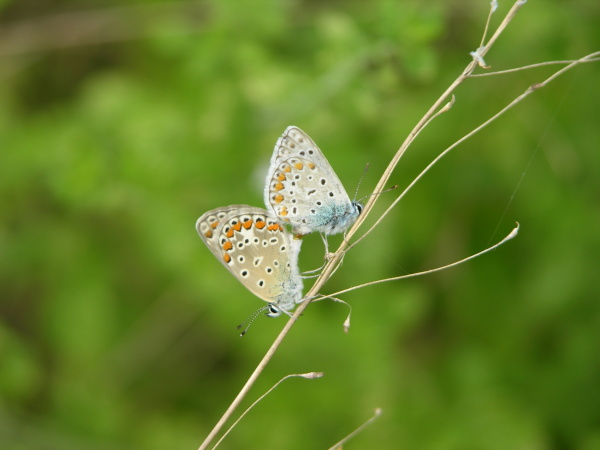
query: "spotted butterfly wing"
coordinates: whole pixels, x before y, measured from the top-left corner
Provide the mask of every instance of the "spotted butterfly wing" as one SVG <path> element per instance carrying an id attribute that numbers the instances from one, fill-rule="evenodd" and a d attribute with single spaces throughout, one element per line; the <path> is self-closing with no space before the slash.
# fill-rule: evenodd
<path id="1" fill-rule="evenodd" d="M 233 205 L 208 211 L 199 218 L 195 226 L 202 240 L 217 259 L 226 267 L 228 271 L 250 291 L 273 306 L 268 315 L 277 316 L 282 310 L 289 311 L 302 299 L 302 281 L 298 266 L 298 257 L 302 240 L 296 239 L 263 209 L 244 205 Z"/>
<path id="2" fill-rule="evenodd" d="M 362 205 L 351 201 L 342 184 L 322 152 L 310 137 L 298 127 L 289 126 L 276 143 L 272 157 L 268 174 L 266 179 L 264 196 L 267 208 L 280 220 L 291 225 L 294 232 L 301 235 L 319 231 L 327 235 L 341 233 L 353 224 L 362 209 Z"/>

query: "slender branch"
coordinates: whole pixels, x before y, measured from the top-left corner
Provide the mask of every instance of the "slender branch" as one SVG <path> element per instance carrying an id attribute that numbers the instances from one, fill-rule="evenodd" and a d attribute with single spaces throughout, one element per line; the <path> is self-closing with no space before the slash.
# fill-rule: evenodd
<path id="1" fill-rule="evenodd" d="M 306 308 L 310 302 L 310 298 L 307 298 L 304 302 L 300 304 L 291 318 L 286 323 L 284 327 L 253 372 L 231 404 L 202 444 L 200 445 L 199 450 L 207 449 L 209 444 L 213 440 L 229 418 L 242 401 L 262 372 L 292 327 L 296 320 Z"/>
<path id="2" fill-rule="evenodd" d="M 375 229 L 400 201 L 415 184 L 438 162 L 452 150 L 483 129 L 503 115 L 517 104 L 521 102 L 538 89 L 544 87 L 553 80 L 578 64 L 593 61 L 600 52 L 595 52 L 572 62 L 563 68 L 549 76 L 546 80 L 535 84 L 527 88 L 524 92 L 495 114 L 444 150 L 425 167 L 398 196 L 378 218 L 376 222 L 362 235 L 347 248 L 346 251 L 358 244 L 363 239 Z"/>
<path id="3" fill-rule="evenodd" d="M 232 403 L 198 449 L 205 450 L 220 431 L 262 372 L 296 321 L 303 313 L 339 265 L 345 253 L 349 247 L 349 239 L 355 234 L 371 211 L 379 196 L 372 194 L 365 205 L 363 211 L 350 229 L 340 246 L 327 263 L 318 279 L 307 293 L 304 301 L 298 306 L 277 337 Z M 394 156 L 374 189 L 374 193 L 381 192 L 388 182 L 396 166 L 406 150 L 425 127 L 437 116 L 451 107 L 453 101 L 448 101 L 455 89 L 466 80 L 481 63 L 486 54 L 526 1 L 518 0 L 513 5 L 503 20 L 487 43 L 478 49 L 474 58 L 429 109 L 409 134 Z M 573 62 L 548 78 L 543 82 L 529 87 L 526 92 L 513 101 L 499 113 L 444 151 L 432 164 L 437 161 L 457 145 L 500 115 L 537 89 L 544 86 L 558 76 L 578 64 L 592 60 L 596 53 Z M 376 281 L 344 290 L 331 295 L 336 295 L 368 285 L 426 274 L 433 271 L 425 271 L 420 273 Z M 451 267 L 474 258 L 485 252 L 495 248 L 513 237 L 516 233 L 516 228 L 510 235 L 494 246 L 446 267 Z M 398 198 L 384 214 L 388 213 L 399 200 Z M 446 101 L 448 105 L 442 107 Z M 423 177 L 421 173 L 418 178 Z"/>
<path id="4" fill-rule="evenodd" d="M 419 272 L 377 280 L 365 283 L 349 288 L 328 295 L 324 295 L 317 300 L 320 300 L 357 290 L 361 288 L 386 282 L 395 281 L 403 279 L 412 278 L 436 272 L 450 268 L 461 264 L 476 258 L 484 254 L 494 250 L 515 237 L 518 233 L 520 227 L 517 222 L 517 226 L 503 239 L 494 245 L 467 257 L 444 266 Z"/>
<path id="5" fill-rule="evenodd" d="M 314 379 L 323 377 L 324 374 L 321 372 L 309 372 L 311 373 L 297 374 L 291 374 L 286 376 L 281 379 L 266 392 L 262 395 L 245 410 L 240 416 L 223 435 L 217 442 L 214 446 L 213 449 L 217 447 L 248 412 L 275 389 L 284 381 L 290 378 L 295 377 L 299 377 L 309 379 Z"/>
<path id="6" fill-rule="evenodd" d="M 409 134 L 394 156 L 374 189 L 374 193 L 381 192 L 388 182 L 390 177 L 399 161 L 407 149 L 428 123 L 437 115 L 439 110 L 443 110 L 442 106 L 451 96 L 455 89 L 469 77 L 478 65 L 478 59 L 473 59 L 464 70 L 451 84 L 425 114 Z M 482 46 L 478 49 L 479 58 L 483 58 L 525 2 L 522 0 L 517 0 L 513 5 L 496 30 L 486 45 Z M 357 220 L 349 230 L 344 240 L 336 253 L 344 253 L 349 245 L 349 240 L 356 232 L 368 216 L 379 196 L 373 194 L 364 206 L 363 211 L 359 216 Z M 330 276 L 334 268 L 338 263 L 340 257 L 334 256 L 329 262 L 324 269 L 322 275 L 317 281 L 311 290 L 310 295 L 315 295 L 318 290 L 314 290 L 316 286 L 319 290 L 325 282 Z"/>
<path id="7" fill-rule="evenodd" d="M 362 424 L 356 429 L 341 440 L 329 448 L 329 450 L 341 450 L 343 445 L 352 438 L 362 431 L 368 426 L 376 420 L 382 414 L 382 410 L 380 408 L 376 408 L 373 415 L 366 422 Z"/>
<path id="8" fill-rule="evenodd" d="M 545 66 L 554 65 L 559 65 L 570 64 L 575 62 L 580 63 L 595 62 L 600 61 L 600 52 L 594 52 L 583 59 L 575 60 L 551 61 L 538 63 L 520 67 L 516 68 L 484 73 L 478 74 L 471 74 L 469 78 L 474 78 L 485 77 L 517 72 Z"/>
<path id="9" fill-rule="evenodd" d="M 350 229 L 338 249 L 325 266 L 321 275 L 316 281 L 306 295 L 305 299 L 296 309 L 293 315 L 287 322 L 267 352 L 231 404 L 200 446 L 198 450 L 205 450 L 219 432 L 254 384 L 297 319 L 306 309 L 312 300 L 322 288 L 340 263 L 348 245 L 348 240 L 353 236 L 369 214 L 378 198 L 378 195 L 372 195 L 367 202 L 357 220 Z M 374 190 L 374 193 L 381 192 L 384 188 L 399 161 L 409 146 L 425 127 L 438 113 L 444 103 L 448 101 L 453 92 L 477 67 L 477 61 L 473 60 L 467 66 L 462 73 L 444 92 L 429 109 L 409 134 L 396 153 L 387 167 Z M 492 37 L 484 48 L 480 50 L 479 56 L 483 57 L 512 19 L 523 4 L 522 0 L 518 0 L 512 7 Z"/>

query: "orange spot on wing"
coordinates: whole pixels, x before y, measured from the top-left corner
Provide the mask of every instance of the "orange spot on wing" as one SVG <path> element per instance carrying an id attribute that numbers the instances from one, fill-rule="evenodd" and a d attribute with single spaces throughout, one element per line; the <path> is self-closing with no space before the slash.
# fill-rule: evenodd
<path id="1" fill-rule="evenodd" d="M 209 225 L 214 229 L 218 226 L 219 222 L 217 221 L 214 222 Z"/>
<path id="2" fill-rule="evenodd" d="M 298 170 L 302 170 L 304 166 L 303 163 L 299 162 L 298 162 L 294 164 L 294 167 Z"/>
<path id="3" fill-rule="evenodd" d="M 257 220 L 256 223 L 256 228 L 259 229 L 263 229 L 265 227 L 266 223 L 265 221 L 261 220 Z"/>
<path id="4" fill-rule="evenodd" d="M 252 227 L 253 221 L 249 219 L 245 221 L 244 220 L 243 224 L 242 224 L 245 229 L 248 229 Z"/>
<path id="5" fill-rule="evenodd" d="M 287 207 L 283 206 L 279 212 L 279 215 L 284 216 L 284 217 L 288 215 Z"/>
<path id="6" fill-rule="evenodd" d="M 232 249 L 233 247 L 231 241 L 226 241 L 222 246 L 223 250 L 228 251 Z"/>
<path id="7" fill-rule="evenodd" d="M 284 196 L 280 194 L 276 194 L 278 195 L 273 196 L 273 199 L 276 204 L 280 203 L 284 200 Z"/>
<path id="8" fill-rule="evenodd" d="M 277 191 L 281 191 L 280 190 L 284 189 L 284 185 L 280 182 L 279 182 L 274 185 L 274 189 Z"/>
<path id="9" fill-rule="evenodd" d="M 237 223 L 233 225 L 233 229 L 236 231 L 240 231 L 241 230 L 241 226 L 242 226 L 240 222 L 237 222 Z"/>
<path id="10" fill-rule="evenodd" d="M 231 260 L 231 256 L 227 253 L 225 253 L 223 257 L 223 260 L 227 263 L 229 263 Z"/>
<path id="11" fill-rule="evenodd" d="M 313 163 L 308 163 L 307 166 L 311 169 L 315 169 L 316 165 Z"/>
<path id="12" fill-rule="evenodd" d="M 277 176 L 277 180 L 279 181 L 283 181 L 287 179 L 286 178 L 285 174 L 281 173 L 280 172 Z"/>
<path id="13" fill-rule="evenodd" d="M 291 167 L 287 165 L 283 168 L 283 171 L 288 173 L 291 172 Z"/>
<path id="14" fill-rule="evenodd" d="M 233 228 L 229 228 L 229 229 L 226 233 L 226 237 L 230 238 L 233 237 L 234 233 L 234 229 Z"/>
<path id="15" fill-rule="evenodd" d="M 204 233 L 205 237 L 210 238 L 212 238 L 213 234 L 212 230 L 208 230 L 208 231 Z"/>

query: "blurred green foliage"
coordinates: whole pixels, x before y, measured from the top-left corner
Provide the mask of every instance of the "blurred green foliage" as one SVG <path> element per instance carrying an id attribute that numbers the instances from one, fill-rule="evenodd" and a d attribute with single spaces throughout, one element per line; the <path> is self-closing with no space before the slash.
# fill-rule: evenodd
<path id="1" fill-rule="evenodd" d="M 479 43 L 488 2 L 348 1 L 297 1 L 99 2 L 5 0 L 0 3 L 0 443 L 2 449 L 196 449 L 224 411 L 285 321 L 259 319 L 241 340 L 234 327 L 263 303 L 237 284 L 203 246 L 194 229 L 195 219 L 209 208 L 237 203 L 262 206 L 262 184 L 274 142 L 288 124 L 300 125 L 320 146 L 351 193 L 367 162 L 371 164 L 359 192 L 367 194 L 410 129 L 466 64 Z M 310 306 L 251 393 L 253 400 L 285 374 L 324 371 L 322 380 L 289 379 L 239 423 L 222 448 L 306 449 L 330 446 L 382 407 L 383 415 L 346 448 L 458 449 L 600 449 L 600 281 L 600 183 L 598 63 L 572 70 L 455 150 L 427 174 L 371 236 L 349 254 L 327 288 L 329 293 L 361 282 L 423 270 L 456 261 L 499 240 L 519 221 L 523 229 L 516 240 L 465 265 L 425 277 L 374 286 L 342 297 L 353 305 L 353 326 L 348 336 L 341 331 L 347 308 L 328 301 Z M 528 2 L 485 59 L 496 70 L 539 62 L 577 58 L 600 48 L 599 6 L 591 1 Z M 471 80 L 458 90 L 456 106 L 429 126 L 403 159 L 391 181 L 403 189 L 433 157 L 531 85 L 544 79 L 554 68 L 549 67 L 497 77 Z M 320 266 L 323 249 L 319 236 L 308 236 L 301 255 L 302 270 Z M 396 197 L 394 192 L 380 195 L 379 212 Z M 495 22 L 510 6 L 502 3 Z"/>

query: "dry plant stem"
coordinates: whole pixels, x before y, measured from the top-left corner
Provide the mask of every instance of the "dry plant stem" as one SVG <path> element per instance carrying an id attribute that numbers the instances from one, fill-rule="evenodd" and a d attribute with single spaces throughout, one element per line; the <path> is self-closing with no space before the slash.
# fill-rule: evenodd
<path id="1" fill-rule="evenodd" d="M 284 327 L 275 340 L 265 355 L 246 382 L 241 390 L 235 398 L 232 403 L 199 448 L 199 450 L 207 449 L 209 444 L 216 436 L 249 391 L 256 380 L 260 375 L 297 319 L 307 307 L 310 302 L 310 296 L 305 301 L 300 304 L 291 318 L 286 323 Z"/>
<path id="2" fill-rule="evenodd" d="M 544 87 L 556 78 L 577 65 L 581 63 L 595 61 L 600 52 L 595 52 L 572 62 L 563 68 L 554 73 L 545 80 L 528 87 L 524 93 L 514 99 L 506 106 L 487 120 L 447 148 L 442 152 L 423 169 L 412 181 L 405 189 L 378 218 L 376 222 L 368 230 L 349 246 L 346 250 L 354 246 L 372 232 L 414 185 L 442 158 L 459 145 L 480 131 L 530 95 L 536 90 Z"/>
<path id="3" fill-rule="evenodd" d="M 264 398 L 268 395 L 275 389 L 284 381 L 290 378 L 295 377 L 299 377 L 303 378 L 312 379 L 321 378 L 324 374 L 321 372 L 312 372 L 304 374 L 291 374 L 286 376 L 281 379 L 247 408 L 240 416 L 223 435 L 217 442 L 214 446 L 213 449 L 217 448 L 218 446 L 225 438 L 229 433 L 240 421 L 246 414 Z"/>
<path id="4" fill-rule="evenodd" d="M 299 316 L 305 311 L 311 301 L 321 289 L 341 260 L 350 239 L 363 222 L 373 207 L 378 197 L 377 195 L 372 195 L 367 202 L 363 210 L 336 252 L 327 263 L 321 275 L 306 295 L 305 299 L 297 308 L 292 316 L 285 325 L 267 352 L 232 403 L 201 445 L 198 450 L 206 449 L 219 432 L 243 399 L 266 366 Z M 477 61 L 473 60 L 460 75 L 433 105 L 413 129 L 392 159 L 374 190 L 374 193 L 383 191 L 392 173 L 400 159 L 408 147 L 455 90 L 477 67 Z M 486 45 L 477 52 L 482 59 L 487 52 L 513 18 L 524 3 L 518 0 L 511 8 Z"/>
<path id="5" fill-rule="evenodd" d="M 517 72 L 545 66 L 554 65 L 562 65 L 574 63 L 578 63 L 595 62 L 600 61 L 600 52 L 595 52 L 579 60 L 573 60 L 553 61 L 543 62 L 511 69 L 508 69 L 499 71 L 482 73 L 483 74 L 472 74 L 468 77 L 472 78 L 476 78 L 500 75 L 504 74 Z"/>
<path id="6" fill-rule="evenodd" d="M 355 430 L 349 434 L 341 440 L 328 449 L 333 450 L 341 449 L 343 445 L 347 442 L 352 438 L 362 431 L 373 422 L 381 415 L 382 411 L 380 408 L 377 408 L 374 413 L 373 416 Z"/>
<path id="7" fill-rule="evenodd" d="M 356 290 L 364 287 L 391 281 L 395 281 L 429 274 L 453 267 L 471 260 L 496 249 L 508 241 L 514 238 L 518 233 L 520 225 L 517 223 L 515 228 L 504 238 L 499 242 L 494 245 L 474 254 L 460 260 L 444 266 L 420 272 L 377 280 L 369 282 L 349 288 L 327 295 L 323 295 L 323 296 L 313 301 L 318 301 L 335 296 Z"/>
<path id="8" fill-rule="evenodd" d="M 438 110 L 443 111 L 442 105 L 446 102 L 456 88 L 468 78 L 478 65 L 477 61 L 473 60 L 468 65 L 460 76 L 454 81 L 431 107 L 410 133 L 390 162 L 383 175 L 374 190 L 374 192 L 379 192 L 383 190 L 395 168 L 402 156 L 418 135 L 432 118 L 436 115 Z M 523 6 L 523 2 L 519 0 L 512 7 L 495 32 L 486 45 L 480 47 L 478 53 L 480 58 L 483 58 L 518 11 Z M 348 238 L 352 237 L 356 231 L 364 221 L 377 200 L 379 196 L 371 196 L 364 207 L 363 211 L 355 223 L 348 232 Z M 345 250 L 346 242 L 341 245 L 341 250 Z M 327 271 L 327 266 L 323 272 Z"/>

